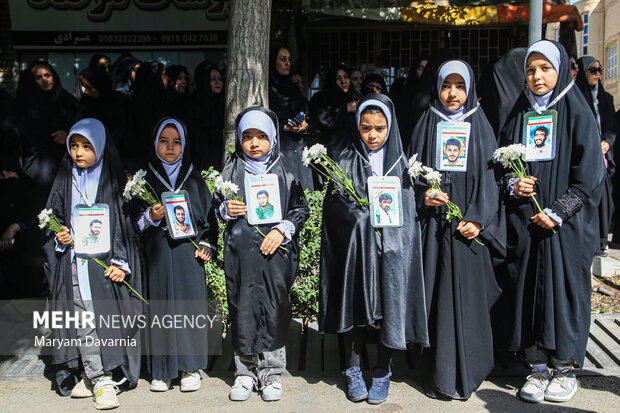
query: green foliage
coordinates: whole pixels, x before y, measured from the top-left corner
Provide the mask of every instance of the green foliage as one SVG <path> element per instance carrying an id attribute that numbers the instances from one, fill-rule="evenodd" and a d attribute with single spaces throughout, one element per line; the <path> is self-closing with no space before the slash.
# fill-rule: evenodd
<path id="1" fill-rule="evenodd" d="M 296 278 L 291 291 L 291 296 L 293 316 L 303 319 L 304 323 L 316 319 L 318 312 L 318 304 L 321 242 L 322 212 L 323 202 L 327 186 L 321 191 L 317 191 L 311 192 L 307 190 L 305 192 L 310 211 L 310 215 L 299 235 L 300 249 L 300 254 L 299 265 Z"/>
<path id="2" fill-rule="evenodd" d="M 225 224 L 218 222 L 219 228 L 217 252 L 217 256 L 213 258 L 205 263 L 206 281 L 208 292 L 208 297 L 210 301 L 215 301 L 217 305 L 217 316 L 220 316 L 222 321 L 227 323 L 229 314 L 228 309 L 226 285 L 226 279 L 224 269 L 224 254 L 223 235 L 225 227 Z"/>

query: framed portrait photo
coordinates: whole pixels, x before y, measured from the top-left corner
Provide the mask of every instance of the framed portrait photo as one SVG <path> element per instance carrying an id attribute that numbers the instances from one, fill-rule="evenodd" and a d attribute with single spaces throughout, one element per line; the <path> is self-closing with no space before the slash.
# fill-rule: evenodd
<path id="1" fill-rule="evenodd" d="M 368 199 L 370 203 L 370 213 L 371 225 L 376 228 L 389 227 L 401 227 L 403 222 L 402 199 L 402 186 L 399 178 L 394 176 L 372 176 L 368 178 Z"/>
<path id="2" fill-rule="evenodd" d="M 458 171 L 465 172 L 467 169 L 468 148 L 471 126 L 470 122 L 457 122 L 453 123 L 447 122 L 440 122 L 437 126 L 436 153 L 436 163 L 435 168 L 440 171 Z"/>
<path id="3" fill-rule="evenodd" d="M 539 114 L 536 112 L 529 112 L 524 115 L 524 128 L 523 143 L 526 148 L 525 161 L 542 161 L 554 159 L 556 151 L 556 132 L 555 127 L 557 119 L 557 112 L 554 110 L 548 110 Z"/>
<path id="4" fill-rule="evenodd" d="M 248 222 L 253 225 L 277 223 L 282 220 L 282 212 L 279 182 L 277 174 L 253 175 L 247 174 L 245 178 L 245 188 Z"/>
<path id="5" fill-rule="evenodd" d="M 74 207 L 73 214 L 74 220 L 73 224 L 74 234 L 74 250 L 77 255 L 99 255 L 108 253 L 111 248 L 110 213 L 108 204 L 94 204 L 90 206 L 83 204 L 79 204 Z"/>
<path id="6" fill-rule="evenodd" d="M 174 239 L 180 239 L 196 236 L 196 229 L 194 223 L 189 197 L 186 191 L 182 190 L 177 192 L 162 192 L 161 197 L 165 212 L 165 216 L 170 236 Z"/>

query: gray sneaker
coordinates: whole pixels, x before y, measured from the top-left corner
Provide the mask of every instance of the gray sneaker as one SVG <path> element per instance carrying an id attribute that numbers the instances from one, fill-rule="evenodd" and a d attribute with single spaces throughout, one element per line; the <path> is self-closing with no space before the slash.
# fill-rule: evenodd
<path id="1" fill-rule="evenodd" d="M 87 398 L 93 396 L 93 386 L 90 380 L 86 376 L 85 374 L 82 374 L 81 379 L 74 387 L 71 392 L 71 398 Z"/>
<path id="2" fill-rule="evenodd" d="M 542 402 L 545 398 L 545 392 L 549 384 L 550 376 L 547 371 L 543 372 L 535 371 L 527 377 L 527 382 L 520 388 L 519 395 L 522 400 L 534 403 Z"/>
<path id="3" fill-rule="evenodd" d="M 576 392 L 578 388 L 575 373 L 571 370 L 563 372 L 555 369 L 553 371 L 552 378 L 545 392 L 544 398 L 548 401 L 557 402 L 564 402 L 570 400 Z"/>
<path id="4" fill-rule="evenodd" d="M 117 408 L 119 405 L 119 403 L 116 392 L 117 390 L 115 386 L 116 384 L 109 376 L 105 376 L 96 381 L 93 390 L 94 396 L 94 400 L 95 408 L 99 410 L 105 410 Z"/>
<path id="5" fill-rule="evenodd" d="M 254 383 L 252 377 L 248 376 L 237 376 L 233 385 L 229 393 L 229 397 L 231 401 L 244 401 L 249 399 L 252 393 L 254 387 Z"/>

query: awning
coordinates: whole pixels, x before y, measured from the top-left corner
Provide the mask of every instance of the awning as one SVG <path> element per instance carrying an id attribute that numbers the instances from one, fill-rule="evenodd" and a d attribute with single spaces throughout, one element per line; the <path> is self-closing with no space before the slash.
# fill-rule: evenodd
<path id="1" fill-rule="evenodd" d="M 401 0 L 399 5 L 388 2 L 383 3 L 382 7 L 374 7 L 370 4 L 365 4 L 370 7 L 359 7 L 357 1 L 347 2 L 348 6 L 340 5 L 338 1 L 330 2 L 330 6 L 316 7 L 321 0 L 309 2 L 303 10 L 304 13 L 316 15 L 346 17 L 379 21 L 401 22 L 430 25 L 449 26 L 472 26 L 502 24 L 529 24 L 529 4 L 494 4 L 482 1 L 477 3 L 482 5 L 453 5 L 448 1 L 427 1 L 409 2 L 405 6 Z M 575 30 L 580 31 L 585 28 L 579 12 L 575 6 L 560 4 L 543 4 L 543 23 L 568 22 Z"/>

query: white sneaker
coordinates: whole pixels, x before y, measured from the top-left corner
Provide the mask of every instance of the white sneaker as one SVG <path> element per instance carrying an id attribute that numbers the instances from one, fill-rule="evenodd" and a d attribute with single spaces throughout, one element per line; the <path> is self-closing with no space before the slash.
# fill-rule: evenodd
<path id="1" fill-rule="evenodd" d="M 545 398 L 545 392 L 549 384 L 550 376 L 548 371 L 542 372 L 535 371 L 527 377 L 527 380 L 520 390 L 519 394 L 522 399 L 529 402 L 536 403 L 542 402 Z"/>
<path id="2" fill-rule="evenodd" d="M 261 396 L 263 401 L 277 401 L 281 399 L 282 395 L 282 385 L 280 381 L 275 381 L 270 384 L 264 387 L 261 391 Z"/>
<path id="3" fill-rule="evenodd" d="M 180 389 L 183 392 L 187 392 L 196 391 L 200 389 L 201 385 L 201 377 L 199 371 L 183 371 L 182 374 Z"/>
<path id="4" fill-rule="evenodd" d="M 554 369 L 553 371 L 552 378 L 545 392 L 544 399 L 548 401 L 557 402 L 564 402 L 570 400 L 576 392 L 578 388 L 575 373 L 571 370 L 564 372 Z"/>
<path id="5" fill-rule="evenodd" d="M 93 396 L 93 386 L 90 380 L 84 375 L 82 375 L 82 379 L 75 385 L 71 392 L 71 398 L 87 398 Z"/>
<path id="6" fill-rule="evenodd" d="M 153 379 L 151 382 L 150 387 L 150 391 L 157 392 L 164 392 L 170 389 L 171 387 L 171 380 L 169 379 L 165 380 Z"/>
<path id="7" fill-rule="evenodd" d="M 252 377 L 248 376 L 237 376 L 235 380 L 234 384 L 231 389 L 229 395 L 230 400 L 235 401 L 244 401 L 249 399 L 252 393 L 254 387 L 254 383 Z"/>
<path id="8" fill-rule="evenodd" d="M 94 397 L 94 404 L 96 409 L 101 410 L 113 409 L 119 407 L 119 402 L 116 393 L 116 388 L 112 380 L 109 376 L 105 376 L 96 381 L 93 389 Z"/>

